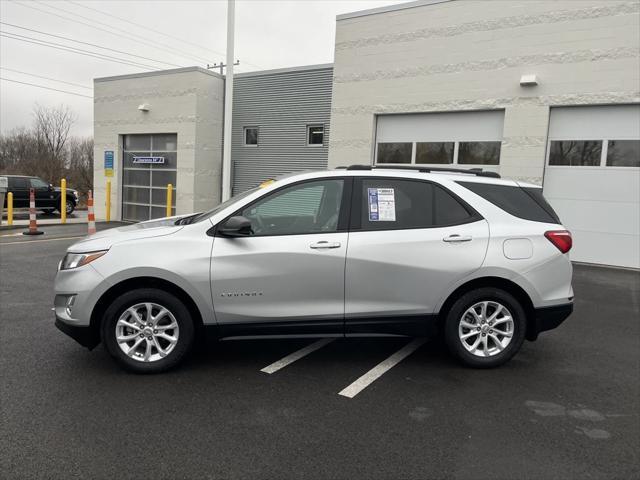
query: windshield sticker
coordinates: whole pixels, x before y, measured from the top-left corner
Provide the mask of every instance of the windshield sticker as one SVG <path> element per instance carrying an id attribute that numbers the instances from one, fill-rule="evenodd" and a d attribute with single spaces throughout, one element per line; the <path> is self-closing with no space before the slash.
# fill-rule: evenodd
<path id="1" fill-rule="evenodd" d="M 368 188 L 369 221 L 396 221 L 395 203 L 394 188 Z"/>

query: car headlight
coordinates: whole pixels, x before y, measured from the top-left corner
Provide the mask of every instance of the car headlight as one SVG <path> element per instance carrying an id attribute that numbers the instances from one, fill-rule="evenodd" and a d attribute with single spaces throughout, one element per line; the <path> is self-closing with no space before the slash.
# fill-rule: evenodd
<path id="1" fill-rule="evenodd" d="M 89 263 L 97 259 L 106 254 L 108 250 L 104 250 L 102 251 L 98 251 L 82 253 L 67 253 L 61 262 L 59 269 L 62 270 L 66 270 L 75 268 L 80 267 Z"/>

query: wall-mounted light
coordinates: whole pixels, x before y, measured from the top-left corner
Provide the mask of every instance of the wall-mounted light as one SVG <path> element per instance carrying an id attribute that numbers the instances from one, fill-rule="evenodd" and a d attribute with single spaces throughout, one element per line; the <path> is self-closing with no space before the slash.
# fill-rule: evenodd
<path id="1" fill-rule="evenodd" d="M 145 103 L 138 105 L 138 110 L 142 111 L 143 112 L 148 112 L 150 109 L 150 105 L 146 103 Z"/>
<path id="2" fill-rule="evenodd" d="M 538 85 L 538 80 L 537 75 L 533 74 L 530 74 L 526 75 L 522 75 L 520 79 L 520 85 L 523 86 L 534 86 Z"/>

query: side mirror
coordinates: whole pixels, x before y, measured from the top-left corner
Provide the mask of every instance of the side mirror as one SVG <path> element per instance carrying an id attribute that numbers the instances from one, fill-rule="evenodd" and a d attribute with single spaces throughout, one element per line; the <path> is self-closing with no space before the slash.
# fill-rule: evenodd
<path id="1" fill-rule="evenodd" d="M 241 216 L 236 216 L 229 218 L 218 230 L 218 234 L 219 232 L 222 236 L 233 237 L 239 237 L 250 236 L 253 232 L 250 220 L 245 217 Z"/>

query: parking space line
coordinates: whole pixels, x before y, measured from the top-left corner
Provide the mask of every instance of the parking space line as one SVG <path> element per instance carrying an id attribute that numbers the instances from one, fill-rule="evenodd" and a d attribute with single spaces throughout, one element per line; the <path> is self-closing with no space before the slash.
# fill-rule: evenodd
<path id="1" fill-rule="evenodd" d="M 354 382 L 338 393 L 341 395 L 350 398 L 354 397 L 377 379 L 427 342 L 428 338 L 418 338 L 410 342 L 401 349 L 380 363 L 372 369 L 363 375 Z"/>
<path id="2" fill-rule="evenodd" d="M 325 338 L 317 341 L 301 349 L 296 351 L 285 357 L 261 369 L 262 372 L 272 374 L 292 363 L 334 341 L 334 338 Z"/>

